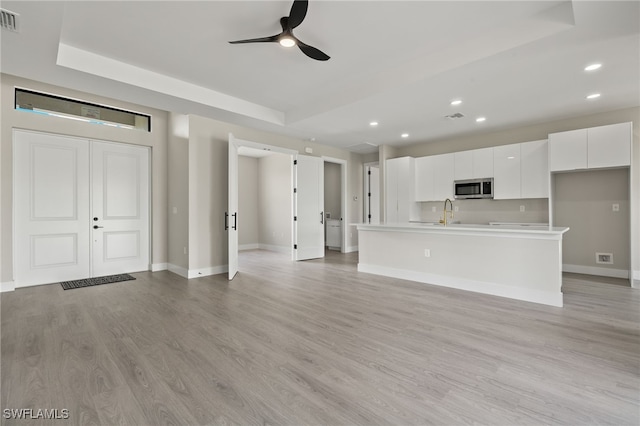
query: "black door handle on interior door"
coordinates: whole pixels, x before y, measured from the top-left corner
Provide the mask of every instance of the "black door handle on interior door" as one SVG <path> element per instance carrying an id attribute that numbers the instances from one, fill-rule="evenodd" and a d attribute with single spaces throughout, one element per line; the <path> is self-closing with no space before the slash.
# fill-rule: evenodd
<path id="1" fill-rule="evenodd" d="M 320 212 L 321 218 L 321 224 L 324 224 L 324 212 Z"/>
<path id="2" fill-rule="evenodd" d="M 94 224 L 93 229 L 105 228 L 102 226 L 95 225 Z"/>
<path id="3" fill-rule="evenodd" d="M 237 217 L 238 213 L 237 212 L 232 215 L 234 218 L 234 222 L 233 229 L 236 230 L 237 230 Z"/>

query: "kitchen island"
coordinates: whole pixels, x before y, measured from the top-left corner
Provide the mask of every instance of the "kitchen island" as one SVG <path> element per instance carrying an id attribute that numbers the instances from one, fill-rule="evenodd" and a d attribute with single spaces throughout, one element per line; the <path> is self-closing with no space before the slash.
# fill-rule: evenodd
<path id="1" fill-rule="evenodd" d="M 527 301 L 561 307 L 563 303 L 562 292 L 562 236 L 570 229 L 565 227 L 531 226 L 502 226 L 457 224 L 443 225 L 420 223 L 396 223 L 392 224 L 358 224 L 359 252 L 358 270 L 363 272 Z"/>

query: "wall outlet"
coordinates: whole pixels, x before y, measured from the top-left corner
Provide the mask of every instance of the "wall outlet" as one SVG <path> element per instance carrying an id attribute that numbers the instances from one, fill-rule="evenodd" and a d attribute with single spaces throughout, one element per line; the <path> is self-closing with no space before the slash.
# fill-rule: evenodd
<path id="1" fill-rule="evenodd" d="M 187 252 L 187 247 L 183 247 L 183 252 L 186 256 Z"/>
<path id="2" fill-rule="evenodd" d="M 613 264 L 613 254 L 611 253 L 596 253 L 596 263 L 603 264 Z"/>
<path id="3" fill-rule="evenodd" d="M 424 256 L 428 258 L 432 256 L 431 255 L 430 249 L 424 249 Z"/>
<path id="4" fill-rule="evenodd" d="M 174 206 L 172 210 L 173 214 L 177 214 L 177 207 Z"/>
<path id="5" fill-rule="evenodd" d="M 524 205 L 520 205 L 520 212 L 525 212 L 525 207 Z"/>
<path id="6" fill-rule="evenodd" d="M 454 206 L 454 211 L 457 212 L 459 211 L 459 206 Z"/>
<path id="7" fill-rule="evenodd" d="M 433 206 L 431 207 L 431 211 L 435 213 L 436 212 L 436 208 L 437 207 Z"/>
<path id="8" fill-rule="evenodd" d="M 620 210 L 620 205 L 618 203 L 614 203 L 612 206 L 612 211 L 615 212 L 619 212 Z"/>

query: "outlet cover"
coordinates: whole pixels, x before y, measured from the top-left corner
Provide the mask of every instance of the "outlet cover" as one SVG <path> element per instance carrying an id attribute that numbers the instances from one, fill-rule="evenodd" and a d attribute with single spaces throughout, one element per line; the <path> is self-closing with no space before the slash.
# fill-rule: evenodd
<path id="1" fill-rule="evenodd" d="M 433 206 L 431 207 L 431 211 L 435 213 L 436 212 L 436 208 L 437 207 Z"/>
<path id="2" fill-rule="evenodd" d="M 615 212 L 619 212 L 620 210 L 620 205 L 617 203 L 616 203 L 612 205 L 612 211 Z"/>
<path id="3" fill-rule="evenodd" d="M 424 256 L 428 258 L 429 257 L 431 257 L 430 249 L 424 249 Z"/>
<path id="4" fill-rule="evenodd" d="M 520 205 L 520 212 L 525 212 L 525 207 L 524 205 Z"/>

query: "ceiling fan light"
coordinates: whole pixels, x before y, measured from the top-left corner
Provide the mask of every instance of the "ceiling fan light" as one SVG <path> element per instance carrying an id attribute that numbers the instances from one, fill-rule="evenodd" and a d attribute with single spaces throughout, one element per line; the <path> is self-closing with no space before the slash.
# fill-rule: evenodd
<path id="1" fill-rule="evenodd" d="M 279 44 L 284 47 L 292 47 L 296 45 L 296 43 L 294 39 L 290 37 L 288 37 L 284 36 L 286 37 L 281 37 L 279 40 Z"/>

